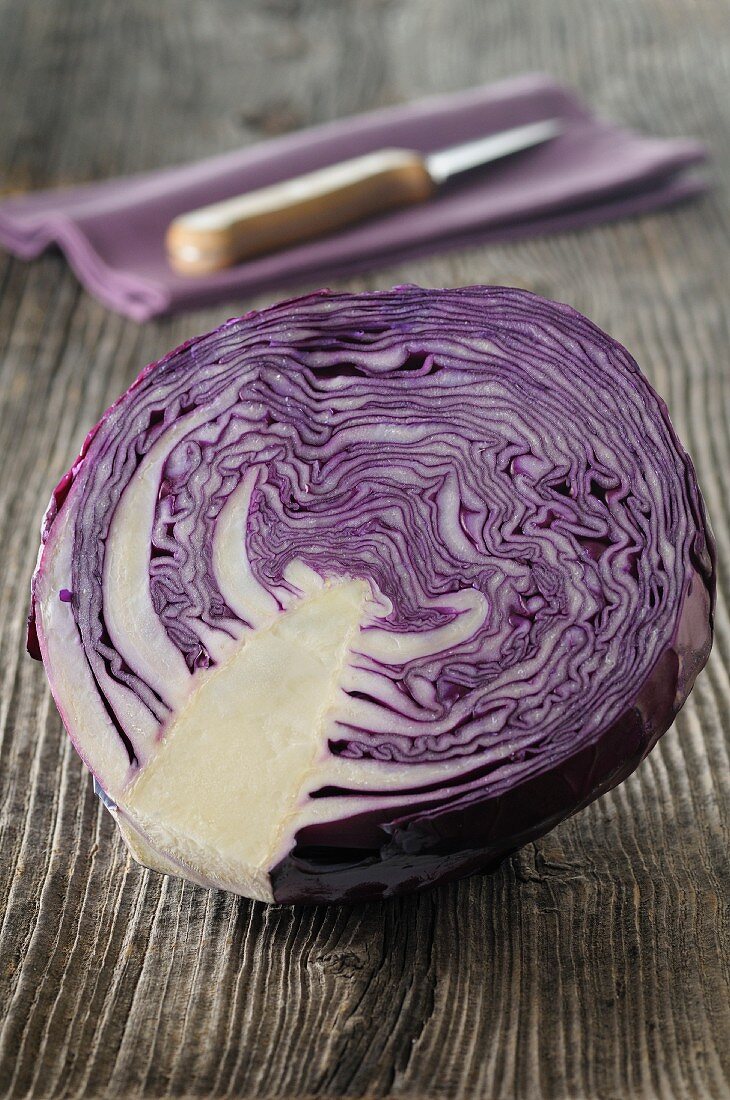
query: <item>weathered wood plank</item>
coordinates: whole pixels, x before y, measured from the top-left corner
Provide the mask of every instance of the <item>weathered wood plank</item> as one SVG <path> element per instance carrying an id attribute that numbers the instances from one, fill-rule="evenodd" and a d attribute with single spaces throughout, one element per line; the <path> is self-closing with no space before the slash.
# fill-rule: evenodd
<path id="1" fill-rule="evenodd" d="M 137 328 L 87 298 L 57 255 L 27 266 L 0 256 L 0 843 L 0 1094 L 5 1097 L 229 1097 L 596 1098 L 730 1097 L 729 796 L 730 652 L 729 583 L 730 339 L 724 293 L 730 281 L 730 136 L 726 123 L 730 66 L 727 0 L 615 0 L 608 6 L 577 0 L 350 0 L 207 0 L 128 0 L 55 0 L 42 4 L 0 0 L 0 160 L 3 189 L 59 184 L 171 163 L 379 104 L 541 67 L 574 84 L 602 110 L 655 133 L 694 133 L 712 142 L 718 187 L 703 201 L 671 213 L 578 234 L 429 258 L 339 283 L 355 289 L 409 280 L 433 286 L 492 281 L 524 286 L 575 304 L 628 345 L 668 402 L 680 434 L 694 455 L 720 546 L 721 571 L 715 652 L 677 726 L 624 786 L 513 859 L 496 874 L 391 903 L 301 911 L 263 906 L 148 874 L 127 859 L 63 733 L 42 673 L 22 652 L 26 594 L 44 502 L 92 423 L 146 362 L 253 300 Z"/>

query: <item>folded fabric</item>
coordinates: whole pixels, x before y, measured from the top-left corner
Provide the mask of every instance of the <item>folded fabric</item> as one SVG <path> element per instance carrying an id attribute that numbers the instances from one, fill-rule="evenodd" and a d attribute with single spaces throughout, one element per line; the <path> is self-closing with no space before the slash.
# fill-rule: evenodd
<path id="1" fill-rule="evenodd" d="M 696 141 L 647 138 L 595 117 L 573 94 L 543 75 L 529 75 L 492 85 L 364 114 L 299 132 L 190 165 L 99 183 L 14 197 L 0 203 L 0 243 L 22 258 L 32 258 L 54 242 L 62 249 L 81 282 L 105 304 L 139 321 L 163 313 L 237 298 L 275 286 L 321 283 L 329 277 L 352 273 L 437 250 L 576 227 L 653 210 L 702 191 L 706 185 L 690 168 L 705 159 L 706 149 Z M 190 277 L 173 273 L 164 254 L 164 233 L 173 217 L 197 207 L 384 147 L 407 147 L 425 153 L 546 117 L 561 117 L 564 131 L 551 142 L 485 168 L 447 186 L 434 200 L 371 220 L 337 234 L 256 259 L 212 275 Z"/>

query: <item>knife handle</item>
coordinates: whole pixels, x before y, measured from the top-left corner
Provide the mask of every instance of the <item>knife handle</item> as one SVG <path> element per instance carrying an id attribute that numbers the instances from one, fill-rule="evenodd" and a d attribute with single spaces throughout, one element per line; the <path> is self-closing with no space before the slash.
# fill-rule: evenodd
<path id="1" fill-rule="evenodd" d="M 255 257 L 330 233 L 381 212 L 427 200 L 437 190 L 423 157 L 411 150 L 384 149 L 210 205 L 175 218 L 169 226 L 165 241 L 170 263 L 179 274 L 207 274 Z"/>

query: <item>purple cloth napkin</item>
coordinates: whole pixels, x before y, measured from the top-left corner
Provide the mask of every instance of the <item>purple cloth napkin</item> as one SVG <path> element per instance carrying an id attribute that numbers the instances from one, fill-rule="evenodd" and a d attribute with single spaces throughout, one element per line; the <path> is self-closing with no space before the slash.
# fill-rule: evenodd
<path id="1" fill-rule="evenodd" d="M 593 116 L 571 93 L 543 75 L 530 75 L 464 92 L 431 98 L 330 123 L 190 165 L 68 189 L 38 192 L 0 202 L 0 243 L 22 258 L 32 258 L 54 242 L 60 246 L 83 285 L 105 304 L 139 321 L 167 312 L 242 297 L 251 292 L 292 283 L 318 284 L 330 277 L 347 274 L 437 250 L 576 227 L 656 209 L 702 191 L 706 184 L 688 169 L 707 157 L 703 145 L 691 140 L 661 140 L 639 135 Z M 167 264 L 163 246 L 164 233 L 172 217 L 197 207 L 386 146 L 414 148 L 425 153 L 553 115 L 564 120 L 565 129 L 555 140 L 451 183 L 434 201 L 390 214 L 320 240 L 304 244 L 207 276 L 177 276 Z"/>

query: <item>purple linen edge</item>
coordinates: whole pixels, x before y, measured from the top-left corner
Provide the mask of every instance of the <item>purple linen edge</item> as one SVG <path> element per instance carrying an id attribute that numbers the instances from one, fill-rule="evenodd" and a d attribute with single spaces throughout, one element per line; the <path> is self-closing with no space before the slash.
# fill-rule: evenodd
<path id="1" fill-rule="evenodd" d="M 657 209 L 703 191 L 706 183 L 686 171 L 706 158 L 705 146 L 688 139 L 667 140 L 641 136 L 593 116 L 572 93 L 545 76 L 533 74 L 470 90 L 428 99 L 340 120 L 192 164 L 92 184 L 13 197 L 0 203 L 0 245 L 28 260 L 53 244 L 59 245 L 82 284 L 104 304 L 141 322 L 163 313 L 226 301 L 278 286 L 317 282 L 440 250 L 585 226 Z M 190 209 L 386 146 L 404 146 L 426 152 L 553 115 L 563 119 L 564 131 L 549 143 L 476 172 L 447 187 L 429 203 L 394 212 L 330 236 L 256 259 L 213 275 L 188 277 L 175 274 L 166 261 L 163 240 L 171 218 Z"/>

